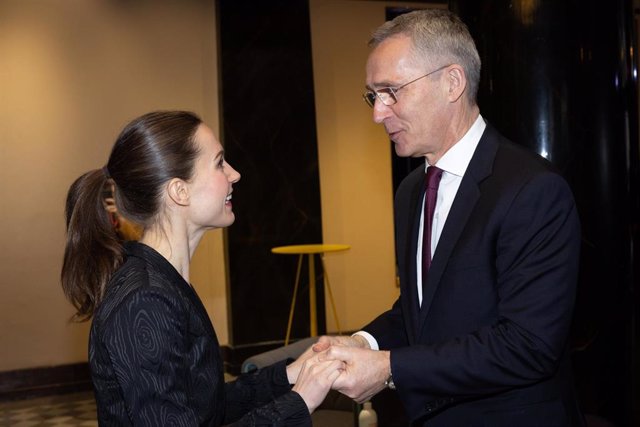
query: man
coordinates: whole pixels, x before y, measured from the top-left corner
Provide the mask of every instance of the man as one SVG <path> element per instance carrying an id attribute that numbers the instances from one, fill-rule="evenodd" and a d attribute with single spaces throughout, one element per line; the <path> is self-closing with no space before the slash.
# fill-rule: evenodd
<path id="1" fill-rule="evenodd" d="M 425 157 L 426 165 L 415 170 L 400 184 L 395 201 L 396 250 L 402 294 L 392 307 L 352 337 L 322 337 L 315 351 L 331 346 L 327 355 L 347 361 L 347 368 L 333 386 L 361 403 L 388 386 L 396 389 L 412 422 L 432 426 L 559 426 L 583 424 L 574 395 L 567 343 L 575 295 L 580 239 L 579 222 L 571 191 L 547 161 L 506 140 L 481 117 L 476 101 L 481 61 L 469 32 L 456 15 L 444 10 L 425 10 L 403 15 L 377 29 L 370 43 L 372 49 L 366 65 L 366 100 L 373 109 L 373 121 L 383 124 L 399 156 Z M 429 181 L 425 191 L 425 170 Z"/>

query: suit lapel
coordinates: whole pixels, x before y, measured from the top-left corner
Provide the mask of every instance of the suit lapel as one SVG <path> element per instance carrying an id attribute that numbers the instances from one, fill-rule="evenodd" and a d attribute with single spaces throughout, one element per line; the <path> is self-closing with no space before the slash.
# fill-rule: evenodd
<path id="1" fill-rule="evenodd" d="M 400 232 L 397 242 L 403 242 L 405 246 L 400 250 L 404 253 L 403 260 L 403 265 L 398 266 L 401 278 L 400 285 L 403 296 L 400 300 L 402 305 L 408 337 L 411 344 L 416 341 L 416 327 L 418 323 L 420 308 L 418 304 L 418 295 L 416 263 L 416 257 L 418 242 L 418 234 L 420 227 L 420 219 L 425 180 L 424 165 L 411 172 L 409 185 L 408 204 L 405 212 L 398 212 L 401 218 L 407 218 L 406 228 L 399 224 Z"/>
<path id="2" fill-rule="evenodd" d="M 408 214 L 411 218 L 410 223 L 407 229 L 407 237 L 405 241 L 408 246 L 405 259 L 408 283 L 402 291 L 408 293 L 409 297 L 402 300 L 405 302 L 404 312 L 410 313 L 410 319 L 406 323 L 409 329 L 409 340 L 417 340 L 417 335 L 416 326 L 419 325 L 420 306 L 418 301 L 416 256 L 422 204 L 424 189 L 424 167 L 422 167 L 422 173 L 417 174 L 417 178 L 413 184 L 410 199 L 410 204 Z"/>
<path id="3" fill-rule="evenodd" d="M 448 262 L 456 245 L 481 194 L 479 186 L 480 182 L 490 176 L 498 145 L 499 134 L 488 124 L 480 140 L 463 178 L 447 218 L 435 251 L 429 271 L 427 284 L 423 295 L 422 308 L 419 312 L 419 320 L 417 334 L 419 336 Z"/>

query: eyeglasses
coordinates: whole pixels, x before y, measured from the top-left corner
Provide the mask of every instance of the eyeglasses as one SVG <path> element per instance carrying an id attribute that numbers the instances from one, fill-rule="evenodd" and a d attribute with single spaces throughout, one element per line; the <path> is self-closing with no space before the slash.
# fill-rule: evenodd
<path id="1" fill-rule="evenodd" d="M 403 88 L 417 81 L 433 74 L 450 66 L 451 64 L 441 67 L 417 78 L 397 87 L 385 87 L 375 90 L 369 90 L 362 95 L 364 100 L 370 107 L 374 107 L 376 99 L 377 98 L 386 106 L 390 106 L 397 103 L 397 92 Z"/>

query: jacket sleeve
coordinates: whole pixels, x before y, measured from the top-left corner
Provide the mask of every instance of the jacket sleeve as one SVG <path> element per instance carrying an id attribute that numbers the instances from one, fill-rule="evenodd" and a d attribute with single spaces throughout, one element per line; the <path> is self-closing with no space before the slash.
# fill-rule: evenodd
<path id="1" fill-rule="evenodd" d="M 390 310 L 383 313 L 362 329 L 372 335 L 376 340 L 381 349 L 385 349 L 403 347 L 409 345 L 407 335 L 407 329 L 405 325 L 401 307 L 401 299 L 398 298 Z"/>
<path id="2" fill-rule="evenodd" d="M 414 326 L 404 323 L 409 313 L 403 313 L 402 301 L 411 298 L 411 286 L 415 286 L 415 282 L 410 280 L 404 265 L 397 265 L 401 284 L 401 295 L 395 302 L 390 310 L 383 313 L 367 325 L 363 329 L 374 337 L 381 349 L 397 348 L 409 345 L 409 339 L 407 335 Z M 417 208 L 417 203 L 414 207 L 415 200 L 421 197 L 422 183 L 424 179 L 424 166 L 419 166 L 401 183 L 395 196 L 394 205 L 395 216 L 394 221 L 396 248 L 396 257 L 399 263 L 404 264 L 401 260 L 405 260 L 410 242 L 406 240 L 410 233 L 415 224 L 416 219 L 412 217 L 416 214 L 413 208 Z"/>
<path id="3" fill-rule="evenodd" d="M 278 426 L 311 426 L 311 418 L 307 406 L 299 394 L 291 390 L 286 373 L 286 360 L 251 373 L 241 375 L 235 380 L 226 384 L 225 424 L 231 424 L 241 426 L 271 425 Z"/>

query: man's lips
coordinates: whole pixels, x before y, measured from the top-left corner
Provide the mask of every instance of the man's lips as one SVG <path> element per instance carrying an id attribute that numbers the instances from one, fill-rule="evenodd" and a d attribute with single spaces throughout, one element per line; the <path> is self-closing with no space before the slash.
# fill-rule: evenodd
<path id="1" fill-rule="evenodd" d="M 399 130 L 387 130 L 387 133 L 390 139 L 393 140 L 396 138 L 401 131 Z"/>

